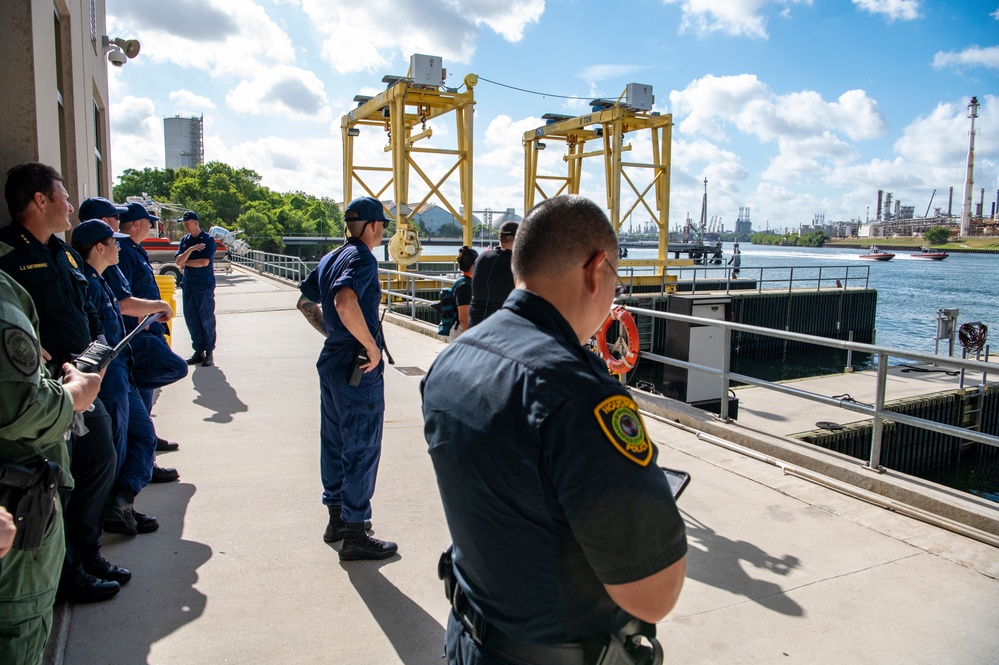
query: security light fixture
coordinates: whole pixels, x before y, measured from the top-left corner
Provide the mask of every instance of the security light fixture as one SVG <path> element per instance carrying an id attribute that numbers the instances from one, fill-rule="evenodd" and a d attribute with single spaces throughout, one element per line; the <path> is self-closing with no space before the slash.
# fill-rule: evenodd
<path id="1" fill-rule="evenodd" d="M 122 67 L 127 61 L 136 57 L 140 51 L 140 42 L 135 39 L 126 40 L 121 38 L 117 38 L 111 39 L 106 35 L 102 37 L 102 44 L 108 60 L 115 67 Z"/>

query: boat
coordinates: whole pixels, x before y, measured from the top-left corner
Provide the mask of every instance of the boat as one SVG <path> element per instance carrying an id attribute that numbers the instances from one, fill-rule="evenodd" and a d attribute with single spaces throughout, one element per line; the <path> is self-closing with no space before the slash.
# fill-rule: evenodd
<path id="1" fill-rule="evenodd" d="M 910 255 L 912 258 L 937 261 L 946 259 L 949 255 L 947 252 L 940 250 L 934 250 L 924 246 L 919 253 L 914 253 Z"/>
<path id="2" fill-rule="evenodd" d="M 888 261 L 895 257 L 895 253 L 886 252 L 880 249 L 876 246 L 872 245 L 868 253 L 859 255 L 860 258 L 870 260 L 883 262 Z"/>
<path id="3" fill-rule="evenodd" d="M 142 241 L 141 245 L 147 252 L 151 263 L 173 263 L 179 246 L 179 241 L 172 241 L 168 238 L 162 237 L 150 237 Z M 216 261 L 220 260 L 225 256 L 226 248 L 222 243 L 218 243 L 216 249 Z"/>

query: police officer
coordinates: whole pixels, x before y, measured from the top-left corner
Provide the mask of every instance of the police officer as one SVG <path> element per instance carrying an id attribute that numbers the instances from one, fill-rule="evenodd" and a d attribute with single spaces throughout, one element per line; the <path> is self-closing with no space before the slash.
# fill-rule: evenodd
<path id="1" fill-rule="evenodd" d="M 186 234 L 181 240 L 175 257 L 177 265 L 184 271 L 181 285 L 183 293 L 182 299 L 185 320 L 191 336 L 194 353 L 187 363 L 191 365 L 200 364 L 206 367 L 213 366 L 213 353 L 216 343 L 215 292 L 214 257 L 216 249 L 215 239 L 200 228 L 200 219 L 195 211 L 187 211 L 181 217 Z"/>
<path id="2" fill-rule="evenodd" d="M 101 377 L 95 374 L 82 374 L 69 364 L 63 364 L 63 383 L 50 379 L 45 367 L 38 336 L 38 318 L 29 294 L 0 270 L 0 393 L 0 466 L 6 463 L 25 464 L 44 458 L 54 461 L 60 466 L 60 485 L 71 487 L 69 453 L 64 436 L 75 411 L 86 411 L 98 394 Z M 48 528 L 39 551 L 10 550 L 3 558 L 3 569 L 0 575 L 0 663 L 40 664 L 52 621 L 52 609 L 64 557 L 65 543 L 62 516 L 57 514 Z M 12 490 L 0 483 L 0 504 L 12 510 Z M 0 244 L 0 257 L 12 251 L 8 245 Z"/>
<path id="3" fill-rule="evenodd" d="M 499 235 L 500 247 L 487 249 L 476 259 L 472 270 L 471 297 L 469 313 L 469 326 L 475 326 L 500 309 L 507 297 L 514 288 L 514 281 L 511 267 L 512 251 L 518 226 L 516 222 L 508 221 L 501 225 Z"/>
<path id="4" fill-rule="evenodd" d="M 369 536 L 371 505 L 380 455 L 384 408 L 383 362 L 381 356 L 382 343 L 378 313 L 381 295 L 377 261 L 371 251 L 381 244 L 388 221 L 381 203 L 370 196 L 353 200 L 346 208 L 344 216 L 350 236 L 342 247 L 327 254 L 300 287 L 302 294 L 298 306 L 306 318 L 326 339 L 317 363 L 321 390 L 321 477 L 323 486 L 322 503 L 328 507 L 329 521 L 323 536 L 325 542 L 343 541 L 339 554 L 341 560 L 374 559 L 388 558 L 396 553 L 398 545 Z M 355 382 L 351 380 L 355 366 L 364 374 Z"/>
<path id="5" fill-rule="evenodd" d="M 40 321 L 39 330 L 41 344 L 58 367 L 80 353 L 95 339 L 104 340 L 103 330 L 96 312 L 89 302 L 86 279 L 82 273 L 82 258 L 56 235 L 70 229 L 69 216 L 74 210 L 59 173 L 47 164 L 25 163 L 9 169 L 5 186 L 5 197 L 13 221 L 0 231 L 0 241 L 12 247 L 12 251 L 0 257 L 0 268 L 17 281 L 32 296 Z M 70 440 L 71 472 L 75 482 L 72 492 L 63 495 L 67 548 L 60 588 L 62 596 L 74 602 L 93 602 L 109 599 L 119 592 L 119 580 L 131 573 L 102 559 L 100 538 L 104 515 L 117 463 L 110 417 L 99 398 L 93 402 L 94 409 L 83 414 L 88 433 Z"/>
<path id="6" fill-rule="evenodd" d="M 438 357 L 422 383 L 425 431 L 453 544 L 453 604 L 446 635 L 446 654 L 451 665 L 629 662 L 600 660 L 600 653 L 635 632 L 648 636 L 677 601 L 685 573 L 686 534 L 667 481 L 656 465 L 657 451 L 627 390 L 610 376 L 598 357 L 582 346 L 605 320 L 616 291 L 618 247 L 614 231 L 598 206 L 579 196 L 560 196 L 541 203 L 521 223 L 513 250 L 513 271 L 517 286 L 501 310 L 448 346 Z"/>

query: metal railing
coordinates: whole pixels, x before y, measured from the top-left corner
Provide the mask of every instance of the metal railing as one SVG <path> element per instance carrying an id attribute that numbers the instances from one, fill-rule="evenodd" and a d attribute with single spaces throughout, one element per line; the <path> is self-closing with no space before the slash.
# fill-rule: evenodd
<path id="1" fill-rule="evenodd" d="M 417 320 L 416 311 L 417 305 L 431 305 L 437 302 L 437 299 L 428 299 L 417 296 L 417 281 L 423 282 L 419 290 L 438 289 L 455 282 L 460 278 L 450 278 L 443 275 L 434 275 L 385 269 L 379 269 L 379 276 L 386 276 L 382 281 L 382 289 L 386 296 L 387 307 L 389 311 L 396 312 L 395 301 L 400 300 L 407 302 L 410 316 L 413 320 Z M 399 288 L 398 282 L 404 282 L 403 288 Z M 397 285 L 393 286 L 394 281 Z"/>
<path id="2" fill-rule="evenodd" d="M 721 377 L 720 404 L 720 417 L 728 421 L 729 389 L 732 380 L 872 417 L 871 451 L 867 466 L 875 470 L 881 470 L 881 452 L 884 421 L 887 420 L 999 448 L 999 437 L 891 411 L 885 409 L 887 374 L 890 357 L 920 361 L 964 371 L 981 372 L 981 385 L 985 384 L 989 371 L 995 372 L 996 367 L 988 363 L 828 338 L 712 319 L 662 312 L 636 307 L 625 307 L 629 312 L 643 316 L 718 328 L 722 330 L 724 351 L 720 368 L 701 365 L 642 351 L 640 357 L 673 366 Z M 830 348 L 870 354 L 877 359 L 876 389 L 874 406 L 843 398 L 832 397 L 730 371 L 731 363 L 731 334 L 737 331 L 816 345 Z"/>
<path id="3" fill-rule="evenodd" d="M 824 288 L 869 288 L 870 265 L 813 266 L 811 267 L 759 267 L 734 269 L 730 266 L 697 266 L 669 268 L 667 274 L 678 278 L 682 283 L 691 285 L 690 292 L 697 292 L 699 283 L 703 285 L 701 290 L 720 291 L 723 283 L 725 294 L 733 290 L 741 293 L 752 291 L 760 293 L 764 291 L 820 290 Z M 631 296 L 636 276 L 647 275 L 654 267 L 640 266 L 620 266 L 619 273 Z M 665 276 L 660 276 L 660 289 L 667 284 Z M 643 281 L 641 286 L 648 287 L 648 281 Z M 752 282 L 753 288 L 745 288 Z"/>
<path id="4" fill-rule="evenodd" d="M 252 250 L 242 256 L 234 254 L 230 257 L 233 264 L 242 266 L 261 273 L 276 276 L 290 281 L 299 282 L 305 279 L 312 269 L 298 257 L 265 252 L 258 250 Z"/>

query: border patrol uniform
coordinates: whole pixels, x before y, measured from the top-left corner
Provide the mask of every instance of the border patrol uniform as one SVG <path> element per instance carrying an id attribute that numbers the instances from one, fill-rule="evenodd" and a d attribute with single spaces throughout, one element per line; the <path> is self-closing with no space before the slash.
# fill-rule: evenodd
<path id="1" fill-rule="evenodd" d="M 42 363 L 37 331 L 38 318 L 29 294 L 5 273 L 0 272 L 0 393 L 0 463 L 24 463 L 43 458 L 55 461 L 61 469 L 60 486 L 72 487 L 68 449 L 64 437 L 73 416 L 73 400 L 60 383 L 50 379 Z M 50 525 L 38 552 L 29 552 L 13 549 L 3 558 L 0 573 L 0 663 L 39 663 L 51 628 L 53 605 L 62 567 L 65 549 L 63 518 L 58 512 Z M 0 484 L 0 503 L 14 513 L 9 489 Z M 8 246 L 0 244 L 0 256 L 12 251 Z"/>
<path id="2" fill-rule="evenodd" d="M 132 369 L 132 378 L 149 411 L 152 406 L 152 396 L 155 389 L 174 383 L 187 376 L 188 366 L 185 360 L 172 351 L 165 338 L 167 330 L 165 325 L 157 320 L 130 342 L 135 362 Z M 128 281 L 132 294 L 136 297 L 151 300 L 161 300 L 161 295 L 146 250 L 129 238 L 124 238 L 120 241 L 119 263 L 117 268 Z M 134 317 L 123 315 L 126 333 L 132 331 L 140 321 Z"/>
<path id="3" fill-rule="evenodd" d="M 70 247 L 54 234 L 45 245 L 17 221 L 0 230 L 0 240 L 14 249 L 0 257 L 0 267 L 30 294 L 38 314 L 41 345 L 59 366 L 81 352 L 99 335 L 103 337 L 103 328 L 88 296 L 89 286 L 81 270 L 83 259 Z M 65 518 L 67 547 L 63 578 L 83 574 L 81 560 L 98 555 L 105 511 L 117 463 L 110 417 L 98 397 L 93 410 L 83 413 L 84 423 L 89 430 L 86 435 L 73 437 L 70 442 L 71 472 L 75 482 L 72 493 L 61 491 Z"/>
<path id="4" fill-rule="evenodd" d="M 209 265 L 202 267 L 185 266 L 181 283 L 184 317 L 191 336 L 193 351 L 206 353 L 214 351 L 217 339 L 215 309 L 215 288 L 214 259 L 216 248 L 216 240 L 203 229 L 198 236 L 186 235 L 182 238 L 175 257 L 183 253 L 192 246 L 203 243 L 205 248 L 191 253 L 189 259 L 209 259 Z"/>
<path id="5" fill-rule="evenodd" d="M 442 351 L 421 384 L 426 435 L 453 543 L 454 571 L 465 603 L 451 613 L 445 642 L 450 664 L 513 662 L 510 652 L 493 646 L 499 639 L 524 645 L 582 645 L 608 633 L 615 633 L 634 619 L 610 599 L 603 585 L 634 582 L 668 567 L 686 554 L 685 530 L 666 478 L 656 465 L 657 452 L 626 389 L 611 377 L 600 359 L 580 345 L 573 329 L 552 304 L 520 288 L 512 293 L 501 310 Z M 487 623 L 483 645 L 476 643 L 455 611 L 462 610 L 466 620 Z"/>
<path id="6" fill-rule="evenodd" d="M 334 304 L 335 293 L 341 288 L 348 287 L 355 291 L 367 328 L 378 345 L 382 349 L 378 312 L 381 295 L 377 261 L 367 246 L 351 237 L 343 247 L 327 254 L 299 288 L 310 301 L 321 303 L 327 334 L 325 343 L 317 363 L 321 390 L 321 475 L 323 487 L 322 502 L 328 506 L 340 505 L 342 521 L 350 523 L 363 522 L 371 517 L 370 500 L 374 492 L 378 465 L 380 458 L 384 408 L 383 359 L 376 369 L 364 374 L 358 386 L 350 387 L 349 380 L 358 343 L 343 324 Z"/>

